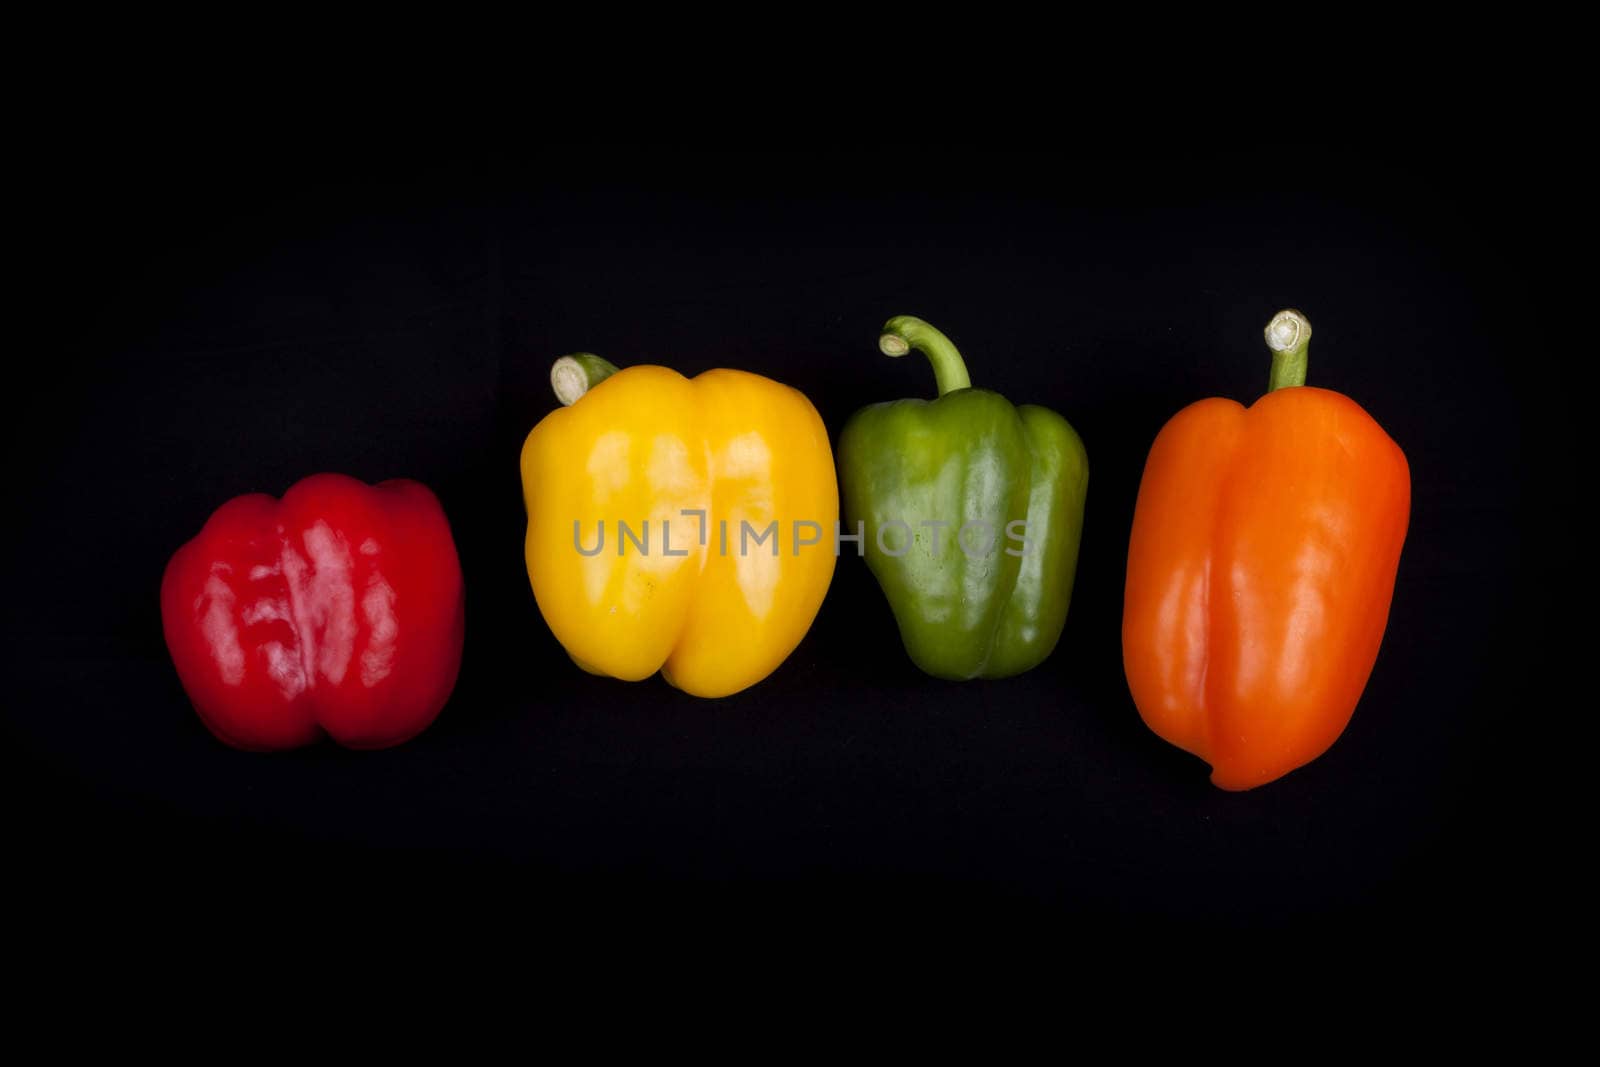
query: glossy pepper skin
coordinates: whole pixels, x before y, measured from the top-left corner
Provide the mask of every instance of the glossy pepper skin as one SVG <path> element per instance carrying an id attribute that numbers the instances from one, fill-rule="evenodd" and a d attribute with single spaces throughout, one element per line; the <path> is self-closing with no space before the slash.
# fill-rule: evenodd
<path id="1" fill-rule="evenodd" d="M 892 607 L 906 651 L 921 670 L 944 679 L 1000 678 L 1024 672 L 1041 663 L 1056 646 L 1067 615 L 1080 540 L 1088 473 L 1085 446 L 1067 421 L 1051 410 L 1033 405 L 1015 406 L 995 392 L 973 388 L 959 353 L 944 335 L 920 319 L 902 315 L 887 322 L 879 348 L 895 357 L 917 348 L 933 362 L 940 394 L 937 400 L 906 399 L 873 405 L 855 413 L 840 435 L 839 455 L 847 528 L 863 525 L 866 560 Z M 963 541 L 962 527 L 973 524 Z"/>
<path id="2" fill-rule="evenodd" d="M 690 379 L 659 365 L 618 369 L 587 353 L 556 361 L 551 380 L 565 406 L 544 417 L 527 436 L 520 460 L 527 516 L 526 563 L 532 590 L 549 627 L 577 665 L 588 672 L 634 682 L 658 673 L 687 694 L 710 698 L 729 696 L 759 682 L 782 664 L 808 631 L 834 574 L 838 496 L 832 453 L 822 419 L 804 394 L 772 380 L 739 370 L 713 369 Z"/>
<path id="3" fill-rule="evenodd" d="M 241 495 L 218 508 L 197 536 L 173 555 L 162 580 L 161 603 L 166 642 L 183 686 L 205 725 L 223 742 L 246 750 L 281 750 L 306 745 L 326 735 L 349 748 L 378 749 L 408 741 L 432 723 L 453 690 L 460 664 L 464 631 L 463 581 L 449 524 L 433 492 L 415 481 L 391 480 L 372 486 L 339 474 L 317 474 L 298 482 L 280 500 L 264 494 Z"/>
<path id="4" fill-rule="evenodd" d="M 1401 449 L 1356 402 L 1338 392 L 1303 386 L 1310 326 L 1297 311 L 1274 317 L 1266 333 L 1274 354 L 1273 388 L 1248 408 L 1228 399 L 1204 399 L 1180 411 L 1160 432 L 1149 454 L 1137 501 L 1129 552 L 1123 631 L 1124 668 L 1139 713 L 1156 734 L 1212 764 L 1214 785 L 1240 791 L 1274 780 L 1324 753 L 1346 728 L 1370 675 L 1385 629 L 1411 504 L 1409 469 Z"/>

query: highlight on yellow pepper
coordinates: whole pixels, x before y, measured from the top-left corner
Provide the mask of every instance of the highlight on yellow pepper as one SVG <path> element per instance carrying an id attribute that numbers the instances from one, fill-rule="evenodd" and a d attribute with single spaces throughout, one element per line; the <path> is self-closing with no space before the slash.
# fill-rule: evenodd
<path id="1" fill-rule="evenodd" d="M 556 360 L 550 378 L 563 407 L 548 414 L 527 436 L 520 459 L 527 516 L 526 561 L 532 589 L 546 623 L 577 665 L 591 673 L 633 681 L 658 673 L 684 693 L 711 698 L 732 695 L 766 678 L 789 656 L 810 628 L 832 579 L 838 548 L 838 489 L 828 433 L 816 409 L 800 391 L 770 379 L 738 370 L 714 369 L 690 379 L 662 366 L 640 365 L 620 370 L 598 356 L 579 354 Z"/>

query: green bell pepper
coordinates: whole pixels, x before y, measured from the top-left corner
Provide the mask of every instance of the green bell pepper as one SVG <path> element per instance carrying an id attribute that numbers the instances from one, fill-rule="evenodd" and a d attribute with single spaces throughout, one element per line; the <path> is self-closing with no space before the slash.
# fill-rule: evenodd
<path id="1" fill-rule="evenodd" d="M 872 405 L 854 414 L 841 433 L 838 456 L 846 522 L 862 536 L 860 548 L 889 601 L 910 659 L 923 671 L 944 679 L 1003 678 L 1034 668 L 1053 651 L 1065 623 L 1079 548 L 1088 471 L 1086 452 L 1079 436 L 1058 413 L 1031 404 L 1017 408 L 995 392 L 972 388 L 963 358 L 947 337 L 921 319 L 903 315 L 888 321 L 879 342 L 882 353 L 897 357 L 917 348 L 932 362 L 939 391 L 937 400 L 905 399 Z"/>

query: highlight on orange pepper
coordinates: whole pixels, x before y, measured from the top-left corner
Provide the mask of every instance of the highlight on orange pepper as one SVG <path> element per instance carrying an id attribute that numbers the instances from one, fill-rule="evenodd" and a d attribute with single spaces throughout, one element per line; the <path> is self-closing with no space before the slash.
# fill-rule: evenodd
<path id="1" fill-rule="evenodd" d="M 528 574 L 540 611 L 576 665 L 591 673 L 638 681 L 660 672 L 671 685 L 700 698 L 729 696 L 764 679 L 784 661 L 807 633 L 831 582 L 836 560 L 839 501 L 833 457 L 825 425 L 809 400 L 796 389 L 745 371 L 716 368 L 689 379 L 666 367 L 641 365 L 621 370 L 597 356 L 581 353 L 555 362 L 551 382 L 563 405 L 536 424 L 523 445 L 521 471 L 528 522 L 525 546 Z"/>
<path id="2" fill-rule="evenodd" d="M 1124 665 L 1132 696 L 1145 723 L 1159 736 L 1211 764 L 1213 784 L 1232 791 L 1259 787 L 1319 757 L 1347 726 L 1371 674 L 1386 626 L 1410 508 L 1410 469 L 1400 448 L 1359 404 L 1340 393 L 1304 385 L 1311 328 L 1303 314 L 1286 309 L 1265 328 L 1273 360 L 1268 392 L 1248 408 L 1221 397 L 1198 401 L 1176 414 L 1159 433 L 1149 455 L 1138 495 L 1129 549 L 1123 628 Z"/>

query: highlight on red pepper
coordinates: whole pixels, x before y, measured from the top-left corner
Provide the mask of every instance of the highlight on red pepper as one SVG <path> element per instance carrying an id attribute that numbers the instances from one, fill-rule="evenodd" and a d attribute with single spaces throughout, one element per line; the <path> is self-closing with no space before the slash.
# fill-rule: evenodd
<path id="1" fill-rule="evenodd" d="M 197 536 L 173 555 L 162 578 L 161 603 L 166 643 L 184 688 L 205 725 L 224 743 L 246 750 L 281 750 L 312 743 L 325 735 L 351 749 L 378 749 L 405 742 L 429 727 L 445 704 L 457 679 L 464 636 L 464 595 L 460 565 L 448 521 L 434 493 L 418 482 L 398 478 L 371 486 L 345 475 L 323 473 L 299 481 L 280 500 L 264 494 L 241 495 L 219 507 Z"/>
<path id="2" fill-rule="evenodd" d="M 1286 309 L 1265 328 L 1272 361 L 1268 392 L 1248 408 L 1226 398 L 1203 399 L 1177 413 L 1155 438 L 1140 485 L 1129 549 L 1123 628 L 1124 665 L 1132 696 L 1144 721 L 1158 736 L 1212 764 L 1214 785 L 1241 791 L 1273 780 L 1325 753 L 1348 725 L 1374 666 L 1387 621 L 1410 510 L 1410 473 L 1403 451 L 1359 404 L 1338 392 L 1305 386 L 1310 325 L 1301 313 Z"/>

